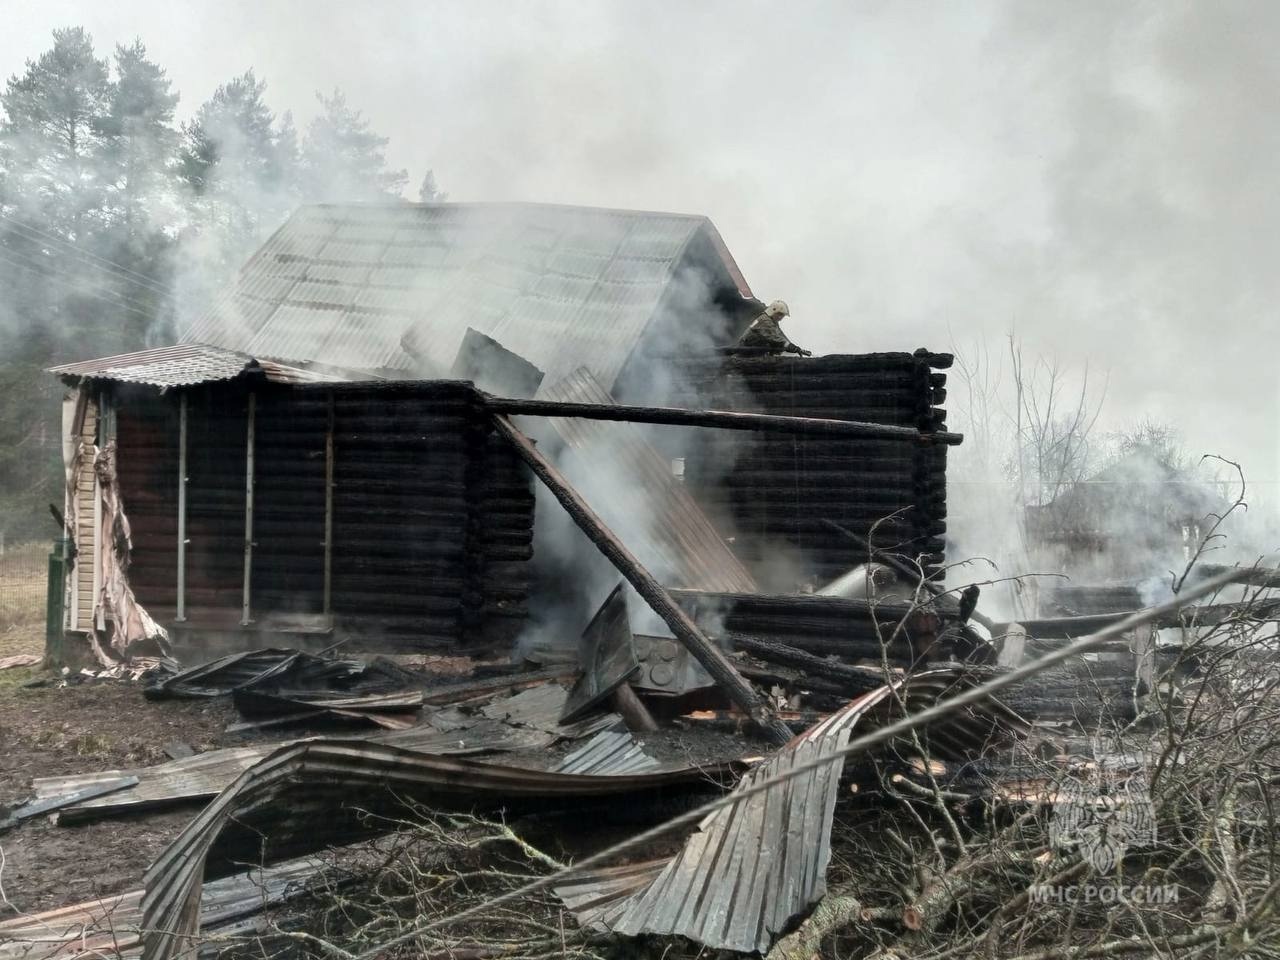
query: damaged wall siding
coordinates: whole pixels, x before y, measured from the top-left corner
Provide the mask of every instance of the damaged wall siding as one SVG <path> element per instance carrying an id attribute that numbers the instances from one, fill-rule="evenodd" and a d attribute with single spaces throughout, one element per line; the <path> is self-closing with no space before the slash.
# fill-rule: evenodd
<path id="1" fill-rule="evenodd" d="M 68 520 L 74 524 L 74 534 L 77 559 L 71 585 L 73 594 L 69 608 L 68 626 L 73 630 L 86 631 L 92 628 L 94 600 L 97 582 L 95 577 L 97 492 L 92 453 L 97 441 L 98 410 L 96 401 L 90 396 L 86 401 L 77 436 L 77 447 L 73 458 L 71 480 L 73 484 Z"/>
<path id="2" fill-rule="evenodd" d="M 89 635 L 99 661 L 110 664 L 120 655 L 126 655 L 134 645 L 149 642 L 153 645 L 148 652 L 168 653 L 167 633 L 138 602 L 129 581 L 128 574 L 132 550 L 131 527 L 122 507 L 116 470 L 117 450 L 115 439 L 109 439 L 94 461 L 98 495 L 98 542 L 101 546 L 96 556 L 98 588 L 94 613 L 95 633 Z M 108 628 L 110 623 L 110 644 L 116 655 L 107 655 L 99 643 Z"/>
<path id="3" fill-rule="evenodd" d="M 510 449 L 488 433 L 487 419 L 464 384 L 438 382 L 394 385 L 366 383 L 289 388 L 266 384 L 255 386 L 254 513 L 250 603 L 252 620 L 324 613 L 326 439 L 333 396 L 334 461 L 331 611 L 336 632 L 375 640 L 380 649 L 451 647 L 464 642 L 487 644 L 513 637 L 527 606 L 534 500 L 529 477 Z M 187 617 L 192 626 L 237 624 L 243 601 L 248 385 L 240 381 L 202 386 L 188 393 Z M 174 616 L 177 591 L 177 397 L 121 390 L 119 428 L 122 496 L 134 530 L 136 592 L 162 622 Z"/>
<path id="4" fill-rule="evenodd" d="M 946 446 L 938 444 L 762 434 L 729 438 L 727 450 L 714 443 L 689 451 L 686 462 L 686 483 L 719 526 L 736 531 L 735 552 L 754 569 L 766 563 L 779 541 L 797 547 L 820 584 L 847 571 L 851 564 L 850 543 L 820 522 L 827 517 L 866 537 L 878 520 L 874 544 L 912 556 L 923 554 L 935 569 L 942 561 L 946 511 Z M 856 420 L 933 430 L 945 429 L 945 373 L 953 359 L 950 355 L 921 352 L 811 357 L 730 355 L 675 360 L 679 370 L 677 403 L 794 416 Z"/>

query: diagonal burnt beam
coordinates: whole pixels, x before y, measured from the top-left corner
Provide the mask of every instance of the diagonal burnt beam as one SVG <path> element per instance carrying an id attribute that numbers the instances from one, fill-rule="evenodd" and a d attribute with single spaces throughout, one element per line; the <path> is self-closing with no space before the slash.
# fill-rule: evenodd
<path id="1" fill-rule="evenodd" d="M 491 413 L 622 421 L 636 423 L 689 426 L 809 435 L 857 437 L 876 439 L 895 439 L 930 444 L 959 445 L 963 439 L 963 434 L 940 431 L 927 432 L 911 427 L 835 419 L 799 417 L 729 411 L 492 397 L 485 397 L 484 404 Z"/>
<path id="2" fill-rule="evenodd" d="M 577 525 L 636 590 L 679 640 L 725 690 L 738 707 L 781 745 L 791 740 L 792 733 L 771 708 L 739 673 L 721 650 L 705 637 L 687 613 L 678 606 L 666 590 L 615 535 L 559 471 L 506 416 L 496 415 L 492 418 L 496 428 L 561 504 Z"/>

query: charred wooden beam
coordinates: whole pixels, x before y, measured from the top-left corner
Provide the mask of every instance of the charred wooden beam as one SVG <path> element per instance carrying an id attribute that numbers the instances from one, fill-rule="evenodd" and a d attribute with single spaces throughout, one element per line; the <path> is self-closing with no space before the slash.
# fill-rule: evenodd
<path id="1" fill-rule="evenodd" d="M 176 584 L 176 611 L 175 620 L 180 623 L 186 620 L 185 611 L 186 589 L 188 456 L 188 438 L 189 430 L 188 395 L 184 390 L 179 397 L 179 456 L 177 498 L 177 538 L 176 553 L 177 561 Z"/>
<path id="2" fill-rule="evenodd" d="M 872 601 L 814 594 L 784 594 L 774 595 L 705 591 L 686 589 L 674 589 L 669 592 L 677 600 L 700 609 L 734 612 L 754 618 L 762 616 L 775 616 L 791 618 L 820 618 L 824 626 L 834 619 L 887 623 L 897 623 L 918 610 L 920 606 L 895 600 Z"/>
<path id="3" fill-rule="evenodd" d="M 612 705 L 621 716 L 629 729 L 636 732 L 650 732 L 657 731 L 659 727 L 649 710 L 641 700 L 629 683 L 624 682 L 612 694 Z"/>
<path id="4" fill-rule="evenodd" d="M 730 411 L 569 402 L 492 397 L 485 400 L 486 405 L 492 413 L 550 417 L 570 417 L 638 423 L 706 427 L 803 435 L 838 436 L 905 440 L 929 444 L 959 445 L 964 437 L 960 434 L 942 431 L 923 431 L 910 427 L 834 419 L 784 416 Z"/>
<path id="5" fill-rule="evenodd" d="M 841 691 L 859 693 L 867 692 L 880 686 L 885 682 L 883 671 L 860 667 L 812 654 L 791 645 L 744 634 L 730 634 L 725 637 L 735 648 L 751 654 L 761 660 L 796 668 L 816 678 L 837 681 Z"/>
<path id="6" fill-rule="evenodd" d="M 1268 589 L 1280 589 L 1280 575 L 1269 569 L 1257 567 L 1234 567 L 1218 564 L 1201 564 L 1194 568 L 1190 577 L 1192 581 L 1220 575 L 1234 569 L 1238 572 L 1231 582 L 1238 584 L 1256 586 Z"/>
<path id="7" fill-rule="evenodd" d="M 322 612 L 329 615 L 332 611 L 332 574 L 334 515 L 333 511 L 335 467 L 335 448 L 334 439 L 336 416 L 334 396 L 330 394 L 327 399 L 327 413 L 325 433 L 324 524 L 322 606 Z"/>
<path id="8" fill-rule="evenodd" d="M 248 625 L 251 621 L 251 604 L 252 570 L 254 538 L 254 495 L 255 473 L 254 469 L 255 447 L 256 395 L 250 391 L 248 398 L 246 441 L 245 495 L 244 506 L 244 545 L 242 611 L 241 624 Z"/>
<path id="9" fill-rule="evenodd" d="M 1185 607 L 1180 611 L 1175 611 L 1156 618 L 1151 622 L 1158 628 L 1201 626 L 1215 625 L 1234 618 L 1257 621 L 1262 620 L 1275 620 L 1280 618 L 1280 600 L 1259 601 Z M 1020 623 L 1029 636 L 1038 639 L 1062 639 L 1078 637 L 1102 629 L 1134 615 L 1141 611 L 1125 611 L 1113 613 L 1024 620 Z M 1002 632 L 1009 625 L 997 624 L 996 629 Z"/>
<path id="10" fill-rule="evenodd" d="M 688 614 L 678 606 L 666 590 L 614 534 L 549 460 L 504 415 L 494 415 L 493 421 L 498 432 L 506 438 L 532 471 L 556 498 L 579 527 L 667 625 L 674 635 L 726 691 L 733 701 L 759 726 L 780 743 L 791 740 L 791 730 L 779 721 L 771 707 L 737 671 L 721 650 L 705 637 Z"/>

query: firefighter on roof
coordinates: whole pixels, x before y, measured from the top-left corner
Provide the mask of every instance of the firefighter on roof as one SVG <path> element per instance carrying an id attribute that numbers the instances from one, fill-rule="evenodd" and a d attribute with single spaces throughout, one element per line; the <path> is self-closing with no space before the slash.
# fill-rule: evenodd
<path id="1" fill-rule="evenodd" d="M 789 352 L 808 357 L 812 353 L 795 344 L 781 331 L 780 320 L 789 316 L 789 308 L 783 300 L 775 300 L 765 308 L 739 340 L 739 346 L 753 348 L 762 348 L 774 354 L 780 354 Z"/>

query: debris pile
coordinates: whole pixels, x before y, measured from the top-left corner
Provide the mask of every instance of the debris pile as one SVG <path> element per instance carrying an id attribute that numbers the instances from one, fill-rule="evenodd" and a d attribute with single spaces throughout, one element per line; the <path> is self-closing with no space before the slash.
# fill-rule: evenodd
<path id="1" fill-rule="evenodd" d="M 430 957 L 524 955 L 511 930 L 538 932 L 528 953 L 714 950 L 810 957 L 834 937 L 857 941 L 849 956 L 998 956 L 1001 937 L 1016 939 L 1023 956 L 1103 956 L 1135 950 L 1074 946 L 1082 930 L 1110 938 L 1114 927 L 1083 912 L 1028 909 L 1034 885 L 1097 876 L 1097 851 L 1118 863 L 1116 830 L 1145 813 L 1139 780 L 1184 847 L 1146 863 L 1194 892 L 1204 914 L 1153 913 L 1116 920 L 1116 936 L 1159 938 L 1153 953 L 1213 940 L 1247 946 L 1259 907 L 1240 891 L 1275 891 L 1249 819 L 1273 797 L 1243 772 L 1279 760 L 1252 738 L 1275 713 L 1260 665 L 1273 664 L 1276 574 L 1258 569 L 1182 575 L 1155 608 L 1137 583 L 1058 589 L 1035 617 L 998 621 L 978 585 L 948 583 L 946 450 L 963 439 L 945 428 L 947 355 L 925 351 L 811 358 L 733 346 L 762 309 L 709 221 L 672 215 L 470 204 L 303 208 L 244 269 L 236 288 L 180 345 L 55 368 L 72 392 L 68 506 L 76 559 L 66 591 L 66 632 L 119 676 L 146 654 L 145 696 L 230 702 L 240 715 L 214 750 L 173 746 L 165 763 L 39 777 L 4 826 L 20 835 L 38 814 L 56 812 L 58 826 L 186 808 L 192 817 L 147 872 L 140 891 L 2 926 L 26 960 L 104 949 L 119 910 L 118 952 L 151 960 L 194 960 L 230 929 L 246 931 L 252 953 L 376 958 L 400 945 Z M 1195 803 L 1167 785 L 1167 770 L 1198 779 Z M 257 915 L 268 907 L 302 911 L 289 931 Z M 351 865 L 338 901 L 331 860 Z M 1234 837 L 1216 860 L 1201 837 Z"/>

